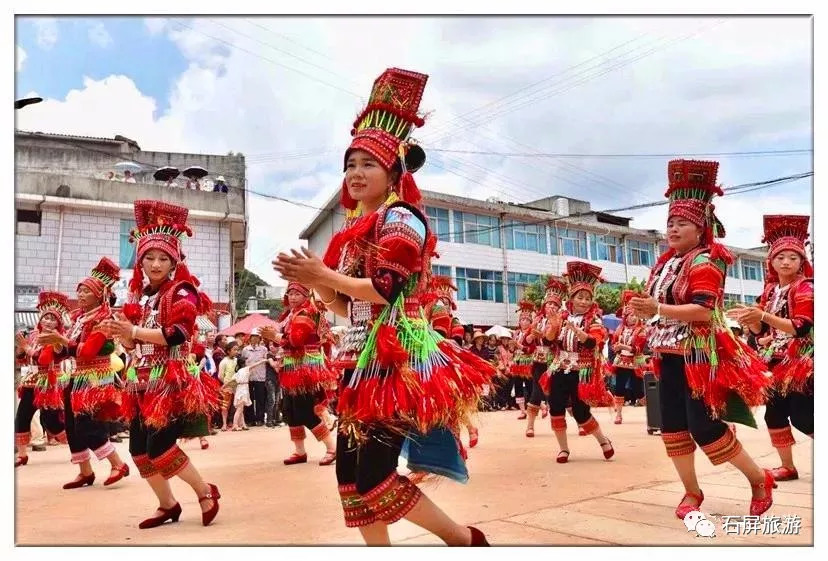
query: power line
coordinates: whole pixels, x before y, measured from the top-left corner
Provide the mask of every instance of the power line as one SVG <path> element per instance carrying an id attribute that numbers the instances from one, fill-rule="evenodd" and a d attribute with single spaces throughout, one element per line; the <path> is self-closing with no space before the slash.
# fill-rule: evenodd
<path id="1" fill-rule="evenodd" d="M 813 154 L 813 149 L 764 150 L 750 151 L 715 152 L 703 152 L 691 153 L 683 152 L 661 153 L 553 153 L 531 152 L 505 152 L 458 150 L 439 148 L 429 148 L 429 152 L 437 152 L 476 155 L 484 155 L 504 157 L 547 158 L 574 158 L 578 159 L 601 158 L 657 158 L 680 157 L 729 157 L 752 156 L 779 156 L 805 154 Z"/>

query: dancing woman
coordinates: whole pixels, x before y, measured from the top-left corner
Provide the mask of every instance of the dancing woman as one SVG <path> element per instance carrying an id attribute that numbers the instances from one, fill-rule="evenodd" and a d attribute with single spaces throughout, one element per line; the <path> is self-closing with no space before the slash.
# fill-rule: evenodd
<path id="1" fill-rule="evenodd" d="M 653 363 L 660 378 L 659 392 L 663 438 L 667 452 L 685 488 L 685 494 L 675 512 L 679 519 L 701 506 L 704 496 L 696 477 L 694 454 L 697 443 L 715 466 L 729 462 L 745 475 L 751 486 L 750 515 L 761 515 L 771 506 L 774 481 L 771 473 L 760 468 L 745 450 L 723 418 L 730 413 L 730 419 L 756 426 L 747 408 L 763 404 L 770 380 L 765 374 L 765 366 L 756 354 L 732 334 L 724 323 L 723 306 L 726 266 L 733 261 L 730 252 L 714 238 L 724 236 L 724 228 L 714 214 L 713 196 L 723 194 L 716 182 L 718 163 L 709 161 L 675 160 L 668 163 L 668 182 L 667 251 L 660 256 L 647 283 L 647 297 L 632 297 L 630 304 L 637 315 L 652 322 L 648 345 L 655 354 Z"/>
<path id="2" fill-rule="evenodd" d="M 185 452 L 178 447 L 176 439 L 207 434 L 207 420 L 219 407 L 218 382 L 198 368 L 190 369 L 189 357 L 192 339 L 196 331 L 196 317 L 209 311 L 212 305 L 208 297 L 197 289 L 199 282 L 188 272 L 180 242 L 193 231 L 187 224 L 188 209 L 160 201 L 139 200 L 134 203 L 136 225 L 129 240 L 137 245 L 135 266 L 129 286 L 129 301 L 117 318 L 105 321 L 102 327 L 111 335 L 119 338 L 123 346 L 134 355 L 125 380 L 123 415 L 130 420 L 130 453 L 135 464 L 157 498 L 159 505 L 154 515 L 138 524 L 140 529 L 157 527 L 168 520 L 178 521 L 182 511 L 172 492 L 169 481 L 175 475 L 187 483 L 196 494 L 202 511 L 202 525 L 208 526 L 218 513 L 220 493 L 216 485 L 206 483 Z"/>
<path id="3" fill-rule="evenodd" d="M 417 113 L 427 75 L 391 68 L 376 80 L 367 106 L 355 122 L 352 142 L 344 156 L 345 175 L 340 199 L 347 212 L 345 227 L 332 239 L 323 261 L 307 250 L 279 255 L 273 265 L 285 279 L 314 288 L 323 304 L 351 321 L 338 361 L 345 369 L 338 402 L 337 478 L 347 527 L 358 527 L 367 544 L 389 544 L 387 525 L 404 518 L 437 535 L 449 545 L 488 545 L 481 531 L 455 523 L 407 478 L 397 473 L 398 459 L 405 444 L 408 449 L 409 467 L 418 465 L 422 471 L 466 479 L 467 475 L 456 436 L 469 411 L 477 408 L 483 385 L 494 375 L 494 367 L 436 334 L 425 319 L 420 301 L 436 240 L 419 205 L 422 199 L 411 174 L 425 162 L 424 150 L 406 141 L 413 127 L 424 123 Z"/>
<path id="4" fill-rule="evenodd" d="M 58 292 L 43 291 L 39 293 L 38 304 L 39 319 L 36 327 L 26 340 L 18 334 L 16 341 L 18 361 L 31 369 L 29 375 L 22 380 L 18 390 L 20 400 L 15 417 L 15 443 L 17 447 L 16 467 L 28 464 L 27 448 L 31 438 L 31 422 L 37 409 L 41 409 L 41 421 L 48 435 L 62 443 L 67 443 L 64 423 L 60 417 L 63 406 L 63 399 L 57 384 L 60 364 L 53 346 L 38 344 L 38 338 L 41 333 L 57 332 L 64 335 L 64 318 L 68 312 L 68 299 L 66 295 Z"/>
<path id="5" fill-rule="evenodd" d="M 622 412 L 626 397 L 626 390 L 627 384 L 631 379 L 643 377 L 644 357 L 642 353 L 646 345 L 646 334 L 643 326 L 629 303 L 631 298 L 640 294 L 630 290 L 624 290 L 621 295 L 621 307 L 616 314 L 622 317 L 622 324 L 618 326 L 611 339 L 611 344 L 615 353 L 615 357 L 610 369 L 615 374 L 615 383 L 613 388 L 614 404 L 616 415 L 614 424 L 622 424 Z"/>
<path id="6" fill-rule="evenodd" d="M 814 430 L 814 404 L 813 377 L 814 343 L 813 335 L 814 319 L 814 298 L 813 269 L 806 255 L 805 246 L 808 235 L 809 217 L 793 215 L 765 215 L 764 220 L 764 242 L 769 244 L 766 286 L 758 306 L 745 307 L 739 306 L 729 311 L 728 315 L 749 327 L 751 334 L 761 343 L 760 352 L 774 376 L 774 386 L 766 406 L 765 418 L 772 444 L 779 454 L 782 465 L 770 471 L 776 481 L 798 480 L 799 475 L 793 461 L 792 446 L 795 442 L 790 425 L 813 439 Z"/>

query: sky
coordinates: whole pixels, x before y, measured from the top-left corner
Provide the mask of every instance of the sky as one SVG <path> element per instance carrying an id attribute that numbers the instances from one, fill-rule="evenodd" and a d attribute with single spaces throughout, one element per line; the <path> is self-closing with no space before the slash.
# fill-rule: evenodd
<path id="1" fill-rule="evenodd" d="M 39 95 L 46 101 L 16 113 L 17 129 L 107 137 L 120 134 L 137 140 L 144 150 L 213 153 L 241 152 L 247 157 L 249 236 L 246 266 L 272 284 L 281 284 L 269 263 L 278 252 L 299 246 L 298 232 L 341 185 L 341 156 L 349 141 L 352 121 L 363 106 L 375 78 L 387 67 L 402 67 L 430 75 L 420 110 L 428 114 L 425 126 L 413 135 L 427 151 L 428 161 L 416 177 L 420 188 L 483 199 L 525 202 L 556 194 L 590 201 L 594 210 L 614 209 L 663 199 L 669 154 L 713 154 L 762 151 L 773 154 L 706 156 L 720 161 L 719 180 L 725 187 L 812 171 L 812 21 L 806 17 L 374 17 L 215 17 L 192 18 L 92 17 L 18 17 L 16 21 L 16 96 Z M 760 246 L 762 213 L 812 214 L 812 183 L 809 179 L 720 199 L 716 209 L 727 230 L 726 244 L 743 247 Z M 664 206 L 618 213 L 633 218 L 633 227 L 664 229 Z"/>

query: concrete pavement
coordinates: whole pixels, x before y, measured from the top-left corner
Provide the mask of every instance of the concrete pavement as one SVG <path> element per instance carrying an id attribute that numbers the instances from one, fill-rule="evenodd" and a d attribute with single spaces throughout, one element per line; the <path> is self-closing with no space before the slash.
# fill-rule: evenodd
<path id="1" fill-rule="evenodd" d="M 605 461 L 593 437 L 578 437 L 574 421 L 568 418 L 571 461 L 563 466 L 555 462 L 557 446 L 547 419 L 536 424 L 536 438 L 524 438 L 525 421 L 516 421 L 517 412 L 484 413 L 479 416 L 480 444 L 470 452 L 468 466 L 472 478 L 466 486 L 443 480 L 424 484 L 423 490 L 454 519 L 481 528 L 493 545 L 811 545 L 813 541 L 812 440 L 797 433 L 794 451 L 800 474 L 799 481 L 780 483 L 774 494 L 774 505 L 765 516 L 800 516 L 801 528 L 797 535 L 724 535 L 721 516 L 748 514 L 750 490 L 746 480 L 730 465 L 713 467 L 699 450 L 695 462 L 706 498 L 702 510 L 716 524 L 716 538 L 695 537 L 672 513 L 683 494 L 659 436 L 646 435 L 644 408 L 625 408 L 625 424 L 615 426 L 607 409 L 593 412 L 617 450 L 612 461 Z M 291 467 L 281 464 L 292 448 L 286 427 L 271 429 L 263 427 L 244 432 L 222 433 L 210 438 L 210 449 L 201 451 L 196 440 L 182 444 L 208 482 L 216 483 L 222 492 L 221 511 L 211 527 L 202 528 L 196 495 L 178 478 L 171 483 L 183 510 L 181 522 L 150 530 L 137 530 L 137 524 L 155 510 L 156 500 L 133 466 L 131 475 L 109 489 L 101 486 L 108 473 L 108 463 L 95 463 L 98 479 L 93 487 L 64 492 L 60 486 L 74 477 L 77 468 L 69 464 L 67 446 L 30 453 L 29 465 L 16 469 L 16 542 L 21 545 L 162 545 L 259 545 L 362 544 L 358 531 L 344 528 L 336 486 L 334 466 L 318 467 L 324 448 L 309 437 L 306 442 L 311 462 Z M 739 426 L 737 436 L 761 466 L 774 467 L 780 462 L 761 423 L 759 431 Z M 392 544 L 440 544 L 439 540 L 405 520 L 390 526 Z M 128 459 L 128 440 L 116 446 L 123 457 Z"/>

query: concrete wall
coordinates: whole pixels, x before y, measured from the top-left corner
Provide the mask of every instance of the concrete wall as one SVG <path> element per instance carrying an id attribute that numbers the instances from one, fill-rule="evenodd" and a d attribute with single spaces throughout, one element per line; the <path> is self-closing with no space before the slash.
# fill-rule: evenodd
<path id="1" fill-rule="evenodd" d="M 73 298 L 78 281 L 87 276 L 94 265 L 105 255 L 118 263 L 120 250 L 120 225 L 122 219 L 134 219 L 129 212 L 105 209 L 80 209 L 64 208 L 63 234 L 58 289 Z M 185 240 L 183 246 L 189 268 L 201 281 L 201 288 L 217 303 L 229 303 L 232 286 L 230 235 L 230 224 L 204 220 L 190 220 L 195 236 Z M 15 235 L 15 284 L 36 286 L 42 289 L 54 289 L 56 279 L 60 214 L 59 209 L 44 209 L 42 213 L 40 235 Z M 122 270 L 122 279 L 130 279 L 132 270 Z"/>

